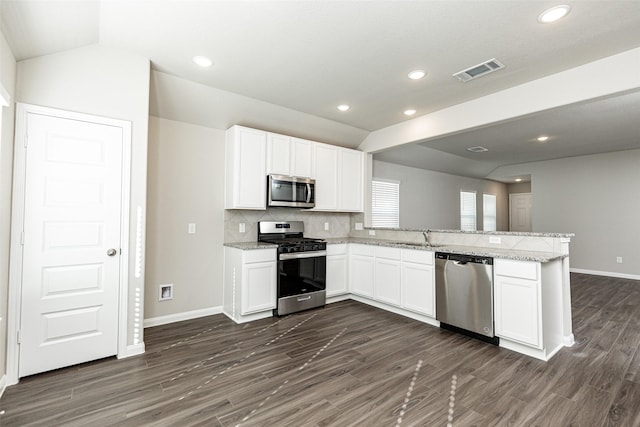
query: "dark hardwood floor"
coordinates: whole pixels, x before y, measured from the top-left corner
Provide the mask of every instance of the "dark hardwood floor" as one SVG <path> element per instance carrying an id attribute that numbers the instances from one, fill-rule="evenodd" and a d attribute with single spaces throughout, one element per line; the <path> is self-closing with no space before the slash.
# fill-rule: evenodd
<path id="1" fill-rule="evenodd" d="M 221 315 L 146 329 L 145 334 L 146 354 L 120 361 L 111 358 L 25 378 L 17 386 L 9 387 L 0 401 L 0 426 L 13 426 L 405 426 L 640 426 L 640 285 L 638 281 L 572 274 L 573 323 L 576 345 L 563 349 L 547 363 L 352 301 L 332 304 L 322 309 L 238 325 Z"/>

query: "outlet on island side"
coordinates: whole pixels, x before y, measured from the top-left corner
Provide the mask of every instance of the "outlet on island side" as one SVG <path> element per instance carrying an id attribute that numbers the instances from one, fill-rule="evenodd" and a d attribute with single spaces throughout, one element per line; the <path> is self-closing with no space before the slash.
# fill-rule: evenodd
<path id="1" fill-rule="evenodd" d="M 324 229 L 325 231 L 329 231 L 329 222 L 325 222 L 324 225 Z"/>
<path id="2" fill-rule="evenodd" d="M 246 229 L 245 223 L 239 223 L 239 232 L 241 233 L 245 233 Z"/>
<path id="3" fill-rule="evenodd" d="M 489 239 L 489 243 L 492 244 L 501 244 L 501 237 L 499 236 L 490 236 Z"/>

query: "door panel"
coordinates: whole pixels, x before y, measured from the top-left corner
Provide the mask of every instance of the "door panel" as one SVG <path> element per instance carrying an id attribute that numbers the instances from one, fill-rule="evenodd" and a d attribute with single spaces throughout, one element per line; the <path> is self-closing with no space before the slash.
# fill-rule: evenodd
<path id="1" fill-rule="evenodd" d="M 532 232 L 531 218 L 532 198 L 532 193 L 514 193 L 509 195 L 510 207 L 510 214 L 509 218 L 510 222 L 510 231 L 523 232 Z"/>
<path id="2" fill-rule="evenodd" d="M 117 354 L 117 347 L 121 225 L 123 129 L 119 127 L 30 113 L 27 117 L 27 135 L 23 257 L 19 373 L 20 377 Z M 106 255 L 109 248 L 117 249 L 115 257 Z"/>

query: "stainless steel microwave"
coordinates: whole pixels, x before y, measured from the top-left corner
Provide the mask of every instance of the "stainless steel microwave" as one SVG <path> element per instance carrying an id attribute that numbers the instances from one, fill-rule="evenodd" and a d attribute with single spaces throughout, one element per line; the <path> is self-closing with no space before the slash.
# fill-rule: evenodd
<path id="1" fill-rule="evenodd" d="M 279 206 L 303 208 L 313 208 L 315 205 L 315 180 L 310 178 L 304 178 L 279 175 L 268 175 L 268 198 L 267 202 L 268 206 Z"/>

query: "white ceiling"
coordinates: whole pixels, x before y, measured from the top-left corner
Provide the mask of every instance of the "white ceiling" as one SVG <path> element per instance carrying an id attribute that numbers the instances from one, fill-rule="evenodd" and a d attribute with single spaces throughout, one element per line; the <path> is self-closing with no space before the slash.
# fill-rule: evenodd
<path id="1" fill-rule="evenodd" d="M 550 1 L 346 1 L 47 1 L 1 0 L 3 31 L 18 61 L 94 43 L 125 49 L 150 58 L 153 67 L 150 112 L 156 116 L 219 128 L 239 123 L 356 148 L 368 133 L 409 119 L 401 111 L 413 107 L 422 115 L 640 46 L 640 1 L 562 1 L 573 6 L 569 15 L 560 22 L 543 25 L 535 21 L 540 11 L 559 3 Z M 397 149 L 397 161 L 435 169 L 426 162 L 418 163 L 416 153 L 436 151 L 442 165 L 451 164 L 449 172 L 478 177 L 495 165 L 591 153 L 602 149 L 602 137 L 609 151 L 639 147 L 638 126 L 631 113 L 638 114 L 639 96 L 633 94 L 534 116 L 425 143 Z M 451 74 L 494 57 L 506 65 L 505 69 L 467 83 L 459 83 Z M 542 147 L 527 142 L 545 123 L 559 136 Z M 191 61 L 193 55 L 208 55 L 215 63 L 210 69 L 197 68 Z M 471 145 L 484 145 L 491 150 L 481 159 L 462 150 Z M 429 72 L 422 81 L 410 81 L 405 75 L 417 67 Z M 344 114 L 335 107 L 344 102 L 353 107 Z M 585 115 L 599 118 L 597 127 Z M 394 153 L 376 154 L 391 159 Z M 591 123 L 593 132 L 584 129 Z"/>

